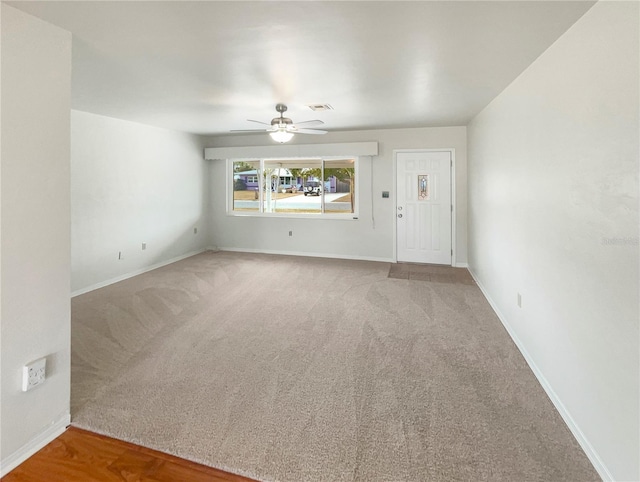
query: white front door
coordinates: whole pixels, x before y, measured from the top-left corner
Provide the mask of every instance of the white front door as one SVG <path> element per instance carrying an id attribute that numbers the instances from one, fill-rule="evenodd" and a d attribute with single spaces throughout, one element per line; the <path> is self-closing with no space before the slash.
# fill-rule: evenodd
<path id="1" fill-rule="evenodd" d="M 397 204 L 396 208 L 397 240 L 397 261 L 450 265 L 452 261 L 452 246 L 451 163 L 451 153 L 446 151 L 397 152 Z"/>

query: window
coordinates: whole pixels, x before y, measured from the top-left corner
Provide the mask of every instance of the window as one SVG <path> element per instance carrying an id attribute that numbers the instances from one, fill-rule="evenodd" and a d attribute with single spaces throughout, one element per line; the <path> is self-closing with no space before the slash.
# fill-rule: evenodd
<path id="1" fill-rule="evenodd" d="M 341 158 L 339 159 L 281 159 L 235 160 L 230 163 L 232 194 L 229 210 L 231 214 L 298 216 L 306 217 L 315 215 L 352 218 L 356 217 L 356 184 L 357 158 Z"/>

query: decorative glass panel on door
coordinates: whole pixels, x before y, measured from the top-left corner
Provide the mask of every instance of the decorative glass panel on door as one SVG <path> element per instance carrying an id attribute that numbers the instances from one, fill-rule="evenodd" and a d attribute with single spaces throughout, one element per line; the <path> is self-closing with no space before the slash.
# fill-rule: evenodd
<path id="1" fill-rule="evenodd" d="M 418 200 L 429 200 L 429 175 L 418 175 Z"/>

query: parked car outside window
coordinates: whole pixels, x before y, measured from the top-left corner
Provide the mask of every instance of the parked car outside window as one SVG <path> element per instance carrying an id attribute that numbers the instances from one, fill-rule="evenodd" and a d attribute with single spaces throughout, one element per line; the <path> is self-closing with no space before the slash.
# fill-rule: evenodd
<path id="1" fill-rule="evenodd" d="M 311 195 L 320 196 L 322 191 L 322 188 L 319 182 L 313 181 L 309 181 L 304 187 L 304 191 L 303 191 L 305 196 Z"/>

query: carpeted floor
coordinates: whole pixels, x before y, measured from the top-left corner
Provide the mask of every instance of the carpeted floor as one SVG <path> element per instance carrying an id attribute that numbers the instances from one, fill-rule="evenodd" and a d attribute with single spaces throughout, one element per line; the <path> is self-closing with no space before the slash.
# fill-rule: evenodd
<path id="1" fill-rule="evenodd" d="M 600 480 L 467 271 L 438 267 L 434 275 L 403 275 L 421 268 L 383 263 L 223 252 L 208 252 L 72 299 L 72 424 L 257 479 L 275 481 L 579 481 Z"/>

